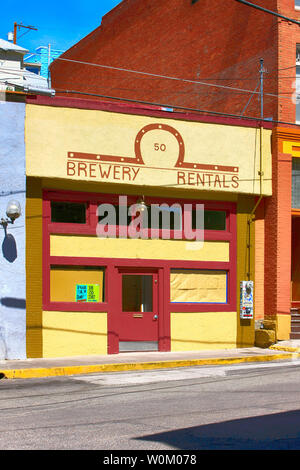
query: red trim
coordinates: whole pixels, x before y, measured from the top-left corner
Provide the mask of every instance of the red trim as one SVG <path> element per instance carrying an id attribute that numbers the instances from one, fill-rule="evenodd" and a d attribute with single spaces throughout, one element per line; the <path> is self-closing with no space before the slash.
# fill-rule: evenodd
<path id="1" fill-rule="evenodd" d="M 48 97 L 40 95 L 26 95 L 26 103 L 40 105 L 58 107 L 75 108 L 80 109 L 99 110 L 119 113 L 155 117 L 178 120 L 201 122 L 220 124 L 235 126 L 256 128 L 261 127 L 268 129 L 273 129 L 274 126 L 272 122 L 263 122 L 259 120 L 250 120 L 245 118 L 223 117 L 203 115 L 196 112 L 172 112 L 162 111 L 160 106 L 155 107 L 138 104 L 131 105 L 122 103 L 121 102 L 117 104 L 112 102 L 96 100 L 76 98 L 62 97 Z"/>
<path id="2" fill-rule="evenodd" d="M 78 160 L 76 159 L 83 160 L 99 162 L 121 162 L 125 164 L 143 164 L 143 161 L 135 157 L 125 157 L 108 155 L 98 154 L 86 153 L 72 152 L 68 152 L 68 158 L 71 160 Z"/>
<path id="3" fill-rule="evenodd" d="M 222 240 L 230 242 L 230 257 L 228 262 L 209 262 L 147 259 L 105 258 L 50 256 L 50 234 L 58 234 L 95 235 L 97 222 L 96 208 L 99 201 L 104 202 L 117 203 L 119 195 L 84 193 L 79 193 L 63 191 L 44 190 L 43 195 L 43 309 L 51 311 L 78 311 L 107 312 L 108 316 L 108 354 L 119 353 L 118 324 L 118 300 L 115 294 L 119 280 L 119 272 L 124 270 L 133 272 L 137 270 L 147 272 L 154 271 L 158 273 L 159 290 L 158 299 L 160 313 L 159 318 L 159 351 L 170 351 L 170 312 L 203 312 L 236 311 L 236 207 L 234 203 L 218 201 L 206 201 L 202 202 L 208 210 L 226 210 L 226 231 L 205 231 L 205 240 Z M 105 268 L 106 277 L 105 288 L 105 303 L 50 302 L 50 264 L 56 265 L 81 265 L 101 266 Z M 226 304 L 170 303 L 170 269 L 206 269 L 227 271 L 228 298 Z M 69 224 L 51 223 L 51 200 L 68 202 L 77 201 L 87 201 L 87 224 Z M 153 198 L 147 198 L 147 203 L 178 203 L 201 204 L 202 201 Z M 130 195 L 127 199 L 128 205 L 136 202 L 137 198 Z"/>
<path id="4" fill-rule="evenodd" d="M 97 207 L 99 203 L 119 204 L 119 196 L 106 194 L 77 193 L 65 191 L 60 191 L 44 190 L 43 195 L 44 201 L 48 201 L 49 207 L 47 211 L 51 214 L 50 206 L 51 201 L 74 202 L 85 202 L 87 205 L 86 220 L 86 224 L 59 223 L 49 222 L 48 228 L 50 233 L 88 235 L 95 235 L 98 222 L 97 213 Z M 232 235 L 230 225 L 230 214 L 235 212 L 235 204 L 222 202 L 191 200 L 187 199 L 181 200 L 168 198 L 168 199 L 150 197 L 145 199 L 147 204 L 160 204 L 165 203 L 169 205 L 180 203 L 180 205 L 186 204 L 197 205 L 203 204 L 206 210 L 213 210 L 226 211 L 226 230 L 205 230 L 205 240 L 231 241 Z M 126 196 L 128 206 L 132 205 L 137 203 L 138 196 Z M 143 229 L 144 238 L 151 238 L 151 229 Z M 112 226 L 110 228 L 115 231 L 118 237 L 120 228 Z M 158 237 L 163 239 L 163 230 L 158 230 Z M 175 238 L 175 230 L 170 230 L 171 239 Z M 179 239 L 184 239 L 181 237 L 183 229 L 178 231 Z M 49 216 L 49 221 L 52 219 L 50 214 Z"/>
<path id="5" fill-rule="evenodd" d="M 158 341 L 158 344 L 164 336 L 164 332 L 162 328 L 163 312 L 159 312 L 158 298 L 160 287 L 158 281 L 158 268 L 150 269 L 133 267 L 128 269 L 124 268 L 118 268 L 119 285 L 118 290 L 121 294 L 118 299 L 118 307 L 117 311 L 120 325 L 119 329 L 121 341 L 133 341 L 137 340 L 146 341 Z M 122 275 L 141 275 L 144 274 L 152 278 L 152 307 L 151 311 L 138 313 L 139 312 L 127 311 L 123 311 L 122 300 L 123 289 L 122 286 Z M 134 315 L 138 315 L 141 317 L 139 321 L 134 320 Z M 153 319 L 154 314 L 158 316 L 157 321 Z"/>
<path id="6" fill-rule="evenodd" d="M 160 289 L 159 296 L 160 294 L 159 303 L 159 308 L 161 308 L 163 313 L 161 321 L 162 322 L 161 327 L 164 332 L 164 336 L 159 344 L 160 350 L 163 351 L 171 351 L 171 311 L 169 299 L 170 299 L 170 268 L 171 267 L 167 266 L 159 272 L 159 283 Z"/>

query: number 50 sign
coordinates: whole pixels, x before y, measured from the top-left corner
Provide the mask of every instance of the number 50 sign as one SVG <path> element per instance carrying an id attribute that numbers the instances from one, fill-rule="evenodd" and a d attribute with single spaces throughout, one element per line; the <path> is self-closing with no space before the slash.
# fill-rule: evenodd
<path id="1" fill-rule="evenodd" d="M 163 152 L 166 151 L 166 145 L 164 144 L 154 143 L 154 149 L 155 151 L 159 151 L 159 150 Z"/>
<path id="2" fill-rule="evenodd" d="M 142 128 L 137 135 L 135 141 L 135 151 L 136 157 L 139 162 L 143 162 L 146 166 L 150 166 L 160 168 L 172 168 L 178 166 L 178 161 L 183 162 L 185 150 L 184 142 L 179 132 L 174 128 L 165 124 L 156 124 L 158 123 L 148 125 Z"/>

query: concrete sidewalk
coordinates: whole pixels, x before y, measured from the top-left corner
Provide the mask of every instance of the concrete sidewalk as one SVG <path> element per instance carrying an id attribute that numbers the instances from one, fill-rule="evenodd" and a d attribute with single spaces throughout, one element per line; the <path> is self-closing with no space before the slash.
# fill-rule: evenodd
<path id="1" fill-rule="evenodd" d="M 22 360 L 4 360 L 0 361 L 0 378 L 14 379 L 19 378 L 31 378 L 61 376 L 95 373 L 100 372 L 114 372 L 144 370 L 194 366 L 217 365 L 251 362 L 262 362 L 283 360 L 300 359 L 300 341 L 281 341 L 269 348 L 264 349 L 256 347 L 231 349 L 179 352 L 145 352 L 127 353 L 105 356 L 89 356 L 54 358 L 42 358 Z"/>

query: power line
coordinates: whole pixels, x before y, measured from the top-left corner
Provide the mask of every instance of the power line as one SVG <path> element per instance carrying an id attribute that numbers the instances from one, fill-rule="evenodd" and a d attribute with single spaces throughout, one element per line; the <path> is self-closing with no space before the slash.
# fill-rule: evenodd
<path id="1" fill-rule="evenodd" d="M 222 85 L 207 83 L 200 81 L 187 79 L 176 77 L 162 75 L 128 69 L 100 64 L 98 64 L 71 59 L 61 58 L 60 57 L 54 60 L 68 61 L 67 62 L 77 63 L 83 65 L 93 66 L 108 69 L 119 71 L 133 73 L 153 77 L 188 83 L 202 85 L 210 87 L 214 87 L 234 91 L 241 93 L 253 93 L 253 90 L 241 89 L 242 88 L 233 87 Z M 276 94 L 264 93 L 264 96 L 268 96 L 281 97 L 280 95 Z M 255 94 L 260 94 L 260 92 L 255 92 Z M 282 98 L 287 98 L 283 96 Z"/>
<path id="2" fill-rule="evenodd" d="M 242 117 L 244 113 L 251 101 L 257 89 L 260 84 L 260 80 L 259 80 L 254 91 L 250 97 L 241 114 Z"/>
<path id="3" fill-rule="evenodd" d="M 300 79 L 300 75 L 296 76 L 286 76 L 276 78 L 279 80 L 288 79 Z M 271 77 L 264 77 L 265 80 Z M 275 80 L 275 78 L 272 79 Z"/>
<path id="4" fill-rule="evenodd" d="M 171 104 L 165 104 L 149 102 L 140 100 L 136 100 L 127 98 L 116 97 L 105 95 L 87 92 L 83 92 L 74 90 L 66 90 L 56 89 L 57 93 L 76 94 L 98 97 L 126 102 L 141 104 L 151 106 L 156 106 L 161 108 L 178 109 L 178 110 L 194 112 L 210 114 L 237 118 L 241 119 L 240 115 L 233 114 L 206 110 L 194 108 L 179 106 Z M 247 116 L 243 116 L 243 119 L 255 120 L 256 121 L 261 121 L 269 123 L 276 123 L 293 125 L 298 126 L 298 124 L 291 122 L 280 121 L 271 119 L 263 119 L 256 117 Z"/>
<path id="5" fill-rule="evenodd" d="M 272 70 L 267 73 L 269 74 L 273 74 L 274 72 L 278 72 L 286 70 L 294 69 L 298 66 L 296 65 L 292 65 L 294 66 L 291 66 L 283 68 L 278 69 L 276 68 L 277 69 L 272 69 Z M 268 76 L 267 78 L 269 78 Z"/>
<path id="6" fill-rule="evenodd" d="M 71 59 L 61 58 L 60 57 L 55 60 L 59 60 L 76 63 L 83 65 L 88 65 L 113 70 L 125 72 L 138 74 L 152 77 L 177 81 L 194 84 L 198 84 L 207 86 L 211 87 L 226 88 L 248 93 L 252 93 L 252 90 L 246 90 L 222 85 L 207 83 L 197 80 L 186 79 L 177 77 L 168 76 L 146 72 L 144 72 L 118 67 L 111 66 L 100 64 L 98 64 Z"/>
<path id="7" fill-rule="evenodd" d="M 228 78 L 230 77 L 224 78 L 201 78 L 201 80 L 232 81 L 232 82 L 239 81 L 254 81 L 257 79 L 257 75 L 254 76 L 246 78 L 234 77 Z M 22 73 L 22 71 L 28 71 L 25 67 L 30 67 L 31 63 L 25 61 L 24 64 L 24 68 L 19 70 L 16 70 L 12 68 L 6 67 L 4 69 L 6 73 L 16 74 L 17 73 Z M 99 66 L 107 68 L 113 68 L 115 67 L 106 66 L 93 63 L 84 63 L 83 61 L 83 64 L 88 65 Z M 137 73 L 148 75 L 152 75 L 145 72 L 140 72 L 123 69 L 119 70 Z M 158 75 L 154 75 L 153 79 L 154 78 L 172 78 L 170 77 L 166 77 Z M 62 59 L 58 58 L 54 60 L 68 60 L 66 59 Z M 77 62 L 81 63 L 82 62 L 73 60 L 73 62 Z M 198 83 L 197 81 L 193 82 L 193 81 L 190 82 L 194 83 Z M 180 80 L 185 80 L 183 79 L 177 79 Z M 1 71 L 1 66 L 0 68 L 0 73 Z M 176 79 L 175 77 L 172 79 Z"/>
<path id="8" fill-rule="evenodd" d="M 81 61 L 73 59 L 69 59 L 61 57 L 57 57 L 53 62 L 60 60 L 60 61 L 64 61 L 78 63 L 84 65 L 86 65 L 115 70 L 144 75 L 151 77 L 157 78 L 161 78 L 173 80 L 183 81 L 196 84 L 201 82 L 199 81 L 174 77 L 167 76 L 134 70 L 118 67 L 99 64 Z M 258 77 L 253 75 L 253 78 L 249 77 L 240 77 L 206 78 L 201 78 L 200 80 L 237 81 L 246 80 L 254 80 Z"/>
<path id="9" fill-rule="evenodd" d="M 300 23 L 300 22 L 294 19 L 292 19 L 290 18 L 275 12 L 262 7 L 255 4 L 249 2 L 245 0 L 234 0 L 242 4 L 246 5 L 264 12 L 278 17 L 282 19 L 284 19 L 288 21 L 297 24 L 299 27 Z"/>

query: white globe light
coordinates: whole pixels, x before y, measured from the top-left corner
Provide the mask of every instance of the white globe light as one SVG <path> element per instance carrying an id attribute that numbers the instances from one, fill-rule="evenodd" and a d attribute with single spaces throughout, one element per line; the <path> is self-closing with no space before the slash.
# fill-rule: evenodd
<path id="1" fill-rule="evenodd" d="M 6 211 L 6 215 L 13 221 L 21 215 L 21 207 L 19 202 L 15 200 L 12 200 L 8 202 Z"/>

